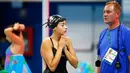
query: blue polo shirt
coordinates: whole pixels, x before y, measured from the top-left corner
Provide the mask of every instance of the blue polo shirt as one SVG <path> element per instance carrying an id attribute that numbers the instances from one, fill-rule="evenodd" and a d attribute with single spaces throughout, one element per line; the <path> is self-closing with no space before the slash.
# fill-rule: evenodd
<path id="1" fill-rule="evenodd" d="M 102 31 L 99 38 L 98 49 L 98 54 L 101 58 L 101 64 L 100 73 L 129 73 L 129 63 L 128 56 L 130 56 L 130 29 L 124 25 L 121 24 L 119 28 L 118 27 L 109 31 L 108 28 Z M 115 59 L 112 64 L 113 65 L 108 64 L 107 62 L 103 61 L 103 58 L 106 53 L 110 47 L 115 50 L 118 51 L 116 50 L 125 50 L 123 51 L 117 52 L 119 53 L 118 56 L 119 54 L 118 58 L 120 59 L 118 59 L 121 64 L 121 68 L 117 70 L 115 67 L 115 63 L 117 62 L 117 56 Z M 119 49 L 117 47 L 117 37 L 118 39 L 117 32 L 118 34 L 118 29 L 120 30 L 119 33 L 119 42 L 118 40 L 119 44 Z M 110 33 L 110 38 L 112 39 L 108 40 L 108 30 Z M 109 40 L 111 43 L 111 45 L 109 45 Z"/>

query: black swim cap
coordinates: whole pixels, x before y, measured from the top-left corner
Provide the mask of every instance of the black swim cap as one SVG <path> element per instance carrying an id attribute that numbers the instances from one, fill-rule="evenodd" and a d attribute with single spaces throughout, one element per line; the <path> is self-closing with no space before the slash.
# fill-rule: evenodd
<path id="1" fill-rule="evenodd" d="M 58 23 L 63 21 L 67 19 L 59 15 L 53 15 L 49 17 L 48 22 L 45 23 L 45 25 L 46 23 L 49 28 L 54 29 L 56 27 Z"/>

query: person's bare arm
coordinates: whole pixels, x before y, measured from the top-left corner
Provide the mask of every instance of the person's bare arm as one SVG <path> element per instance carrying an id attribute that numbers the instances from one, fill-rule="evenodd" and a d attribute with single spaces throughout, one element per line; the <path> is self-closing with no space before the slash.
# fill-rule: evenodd
<path id="1" fill-rule="evenodd" d="M 23 43 L 23 41 L 20 37 L 16 35 L 11 31 L 15 30 L 11 27 L 7 28 L 4 30 L 5 35 L 9 38 L 11 39 L 11 41 L 16 43 L 19 44 Z"/>
<path id="2" fill-rule="evenodd" d="M 128 59 L 130 63 L 130 56 L 128 56 Z"/>
<path id="3" fill-rule="evenodd" d="M 100 73 L 100 67 L 96 67 L 97 69 L 96 68 L 96 73 Z"/>
<path id="4" fill-rule="evenodd" d="M 67 37 L 67 47 L 64 49 L 65 53 L 66 56 L 71 65 L 75 68 L 77 68 L 78 62 L 78 60 L 75 52 L 72 46 L 72 42 L 71 42 L 70 38 Z"/>

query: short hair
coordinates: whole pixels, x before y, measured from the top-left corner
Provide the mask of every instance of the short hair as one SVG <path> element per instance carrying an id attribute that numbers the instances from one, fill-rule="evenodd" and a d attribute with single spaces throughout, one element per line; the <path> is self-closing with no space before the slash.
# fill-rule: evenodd
<path id="1" fill-rule="evenodd" d="M 118 13 L 121 14 L 121 8 L 120 4 L 116 1 L 110 1 L 105 4 L 107 5 L 112 4 L 114 6 L 114 10 Z"/>

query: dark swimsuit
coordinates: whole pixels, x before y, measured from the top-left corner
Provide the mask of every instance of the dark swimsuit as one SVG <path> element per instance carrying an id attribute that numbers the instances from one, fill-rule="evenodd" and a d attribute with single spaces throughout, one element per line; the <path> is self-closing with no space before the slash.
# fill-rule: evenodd
<path id="1" fill-rule="evenodd" d="M 51 71 L 47 65 L 45 66 L 47 66 L 45 70 L 44 69 L 44 73 L 68 73 L 66 67 L 67 59 L 65 55 L 64 51 L 62 51 L 62 55 L 58 65 L 57 66 L 56 70 L 53 72 L 51 72 Z M 53 55 L 55 56 L 57 50 L 54 48 L 54 45 L 52 39 L 50 37 L 50 39 L 52 43 L 52 47 Z"/>

